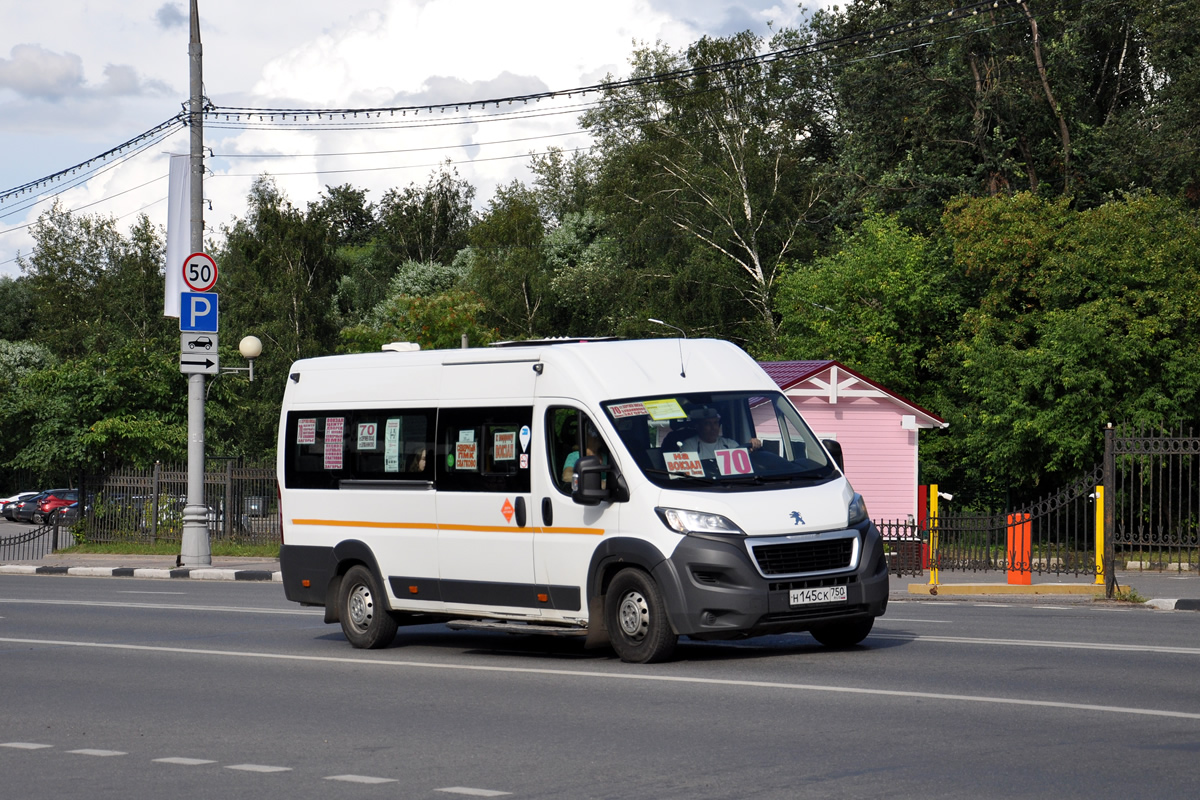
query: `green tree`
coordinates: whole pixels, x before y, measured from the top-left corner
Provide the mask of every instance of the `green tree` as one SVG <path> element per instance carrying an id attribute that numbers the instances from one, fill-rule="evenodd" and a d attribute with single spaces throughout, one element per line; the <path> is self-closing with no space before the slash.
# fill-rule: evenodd
<path id="1" fill-rule="evenodd" d="M 13 278 L 9 276 L 0 276 L 0 308 L 3 312 L 0 316 L 0 340 L 19 340 L 27 338 L 32 330 L 34 319 L 32 311 L 32 296 L 23 277 Z"/>
<path id="2" fill-rule="evenodd" d="M 938 242 L 905 229 L 895 215 L 869 214 L 855 232 L 842 234 L 837 251 L 807 266 L 789 271 L 782 280 L 777 300 L 784 355 L 797 359 L 832 358 L 919 403 L 929 395 L 929 383 L 938 373 L 937 359 L 943 348 L 955 341 L 959 319 L 967 301 L 947 254 Z"/>
<path id="3" fill-rule="evenodd" d="M 518 181 L 498 188 L 482 217 L 471 230 L 469 248 L 459 256 L 468 271 L 467 286 L 485 301 L 484 324 L 499 329 L 502 336 L 533 337 L 551 335 L 547 311 L 550 277 L 543 253 L 545 226 L 535 194 Z"/>
<path id="4" fill-rule="evenodd" d="M 949 207 L 944 224 L 958 268 L 981 289 L 978 304 L 966 312 L 945 378 L 954 437 L 938 444 L 933 451 L 943 466 L 966 474 L 967 482 L 1028 492 L 1059 484 L 1099 461 L 1102 426 L 1108 422 L 1171 425 L 1200 415 L 1200 334 L 1193 323 L 1200 311 L 1200 220 L 1176 202 L 1148 195 L 1134 196 L 1083 212 L 1022 193 L 1012 198 L 964 199 Z"/>
<path id="5" fill-rule="evenodd" d="M 783 262 L 811 255 L 814 245 L 809 217 L 822 194 L 814 180 L 813 159 L 821 157 L 827 145 L 821 100 L 812 73 L 781 61 L 757 62 L 762 40 L 748 32 L 723 39 L 704 38 L 677 55 L 661 47 L 634 52 L 632 78 L 658 78 L 608 89 L 599 108 L 584 115 L 583 122 L 598 138 L 600 189 L 608 200 L 602 207 L 634 258 L 647 254 L 647 276 L 667 276 L 654 282 L 663 316 L 687 322 L 684 327 L 706 329 L 756 343 L 769 352 L 775 348 L 776 323 L 772 300 Z M 684 311 L 690 303 L 677 303 L 679 295 L 707 296 L 700 314 Z M 674 243 L 655 241 L 674 236 L 685 240 L 685 253 Z M 680 277 L 709 286 L 690 289 L 680 283 Z M 792 31 L 789 44 L 803 37 Z M 739 61 L 737 68 L 718 66 Z"/>
<path id="6" fill-rule="evenodd" d="M 460 347 L 462 336 L 467 335 L 470 346 L 482 346 L 497 340 L 497 332 L 480 324 L 479 319 L 483 316 L 484 305 L 478 296 L 468 292 L 454 291 L 426 296 L 402 295 L 393 296 L 374 312 L 372 323 L 346 328 L 341 333 L 341 352 L 375 352 L 389 342 L 415 342 L 423 349 L 448 349 Z"/>

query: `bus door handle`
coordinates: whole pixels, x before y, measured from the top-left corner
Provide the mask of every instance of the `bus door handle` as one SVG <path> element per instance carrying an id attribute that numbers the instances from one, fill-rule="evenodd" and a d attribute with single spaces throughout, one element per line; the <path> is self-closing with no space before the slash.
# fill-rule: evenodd
<path id="1" fill-rule="evenodd" d="M 515 520 L 518 527 L 523 528 L 525 527 L 527 519 L 526 503 L 524 497 L 518 496 L 514 504 Z"/>
<path id="2" fill-rule="evenodd" d="M 542 501 L 541 506 L 542 522 L 544 526 L 549 527 L 553 525 L 553 508 L 551 498 L 545 497 Z"/>

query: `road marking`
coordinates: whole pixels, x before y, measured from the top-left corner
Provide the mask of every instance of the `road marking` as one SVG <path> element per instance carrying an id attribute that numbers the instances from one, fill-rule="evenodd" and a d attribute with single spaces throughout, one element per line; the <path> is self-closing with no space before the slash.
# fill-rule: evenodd
<path id="1" fill-rule="evenodd" d="M 186 591 L 119 591 L 115 594 L 124 595 L 187 595 Z"/>
<path id="2" fill-rule="evenodd" d="M 129 755 L 125 752 L 109 750 L 95 749 L 78 749 L 67 751 L 68 753 L 86 755 L 100 757 L 111 757 Z"/>
<path id="3" fill-rule="evenodd" d="M 37 600 L 30 600 L 18 598 L 0 598 L 0 603 L 100 607 L 161 610 L 206 611 L 220 611 L 242 613 L 253 613 L 287 615 L 315 616 L 324 614 L 323 609 L 282 609 L 241 607 L 132 603 L 101 601 Z"/>
<path id="4" fill-rule="evenodd" d="M 53 745 L 47 744 L 20 742 L 9 742 L 7 743 L 0 743 L 0 747 L 4 747 L 18 749 L 33 750 L 49 748 L 53 748 Z"/>
<path id="5" fill-rule="evenodd" d="M 898 640 L 964 644 L 981 644 L 1020 647 L 1033 647 L 1143 653 L 1192 655 L 1200 655 L 1200 648 L 1148 645 L 1131 645 L 1099 643 L 1009 639 L 998 639 L 940 636 L 933 635 L 877 634 L 872 633 L 870 637 Z"/>
<path id="6" fill-rule="evenodd" d="M 481 797 L 492 797 L 505 796 L 511 794 L 510 792 L 464 787 L 447 787 L 433 790 L 440 792 Z"/>
<path id="7" fill-rule="evenodd" d="M 478 672 L 618 681 L 669 683 L 703 686 L 726 686 L 866 696 L 893 697 L 1029 707 L 1092 711 L 1102 713 L 1178 718 L 1200 720 L 1200 713 L 1155 709 L 977 695 L 969 695 L 829 685 L 647 674 L 643 672 L 630 673 L 471 664 L 437 663 L 355 657 L 311 656 L 257 652 L 245 652 L 176 647 L 54 640 L 0 638 L 0 643 L 204 656 L 376 667 L 380 668 Z M 1152 652 L 1200 655 L 1200 649 L 1118 645 L 1091 645 L 1083 643 L 1027 642 L 1008 640 L 1013 645 L 1094 649 L 1127 652 Z M 1006 640 L 970 639 L 959 637 L 874 635 L 870 638 L 916 641 L 922 640 L 957 643 L 1004 644 Z M 266 768 L 272 770 L 288 768 Z"/>
<path id="8" fill-rule="evenodd" d="M 156 763 L 162 763 L 182 765 L 203 765 L 217 763 L 213 760 L 181 757 L 167 757 L 165 758 L 152 759 Z"/>
<path id="9" fill-rule="evenodd" d="M 945 620 L 902 618 L 889 616 L 885 618 L 877 618 L 876 625 L 883 623 L 897 622 L 914 623 L 945 624 L 953 624 L 953 621 Z"/>
<path id="10" fill-rule="evenodd" d="M 365 784 L 380 784 L 394 782 L 398 782 L 397 779 L 386 778 L 358 775 L 351 774 L 328 776 L 323 780 L 338 781 Z"/>
<path id="11" fill-rule="evenodd" d="M 239 764 L 235 765 L 230 765 L 225 767 L 226 769 L 252 772 L 263 773 L 275 773 L 287 771 L 291 771 L 292 768 L 287 767 L 253 764 Z"/>

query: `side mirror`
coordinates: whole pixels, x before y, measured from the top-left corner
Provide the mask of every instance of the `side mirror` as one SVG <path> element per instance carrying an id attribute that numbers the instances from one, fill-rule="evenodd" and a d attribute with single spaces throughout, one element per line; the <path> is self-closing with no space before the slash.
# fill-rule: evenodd
<path id="1" fill-rule="evenodd" d="M 829 453 L 840 470 L 844 473 L 846 472 L 844 462 L 843 452 L 839 442 L 832 439 L 823 439 L 822 444 Z"/>
<path id="2" fill-rule="evenodd" d="M 585 505 L 596 505 L 601 502 L 609 499 L 609 492 L 605 486 L 604 473 L 611 471 L 611 467 L 603 463 L 599 456 L 582 456 L 575 464 L 572 479 L 572 498 L 575 503 Z"/>

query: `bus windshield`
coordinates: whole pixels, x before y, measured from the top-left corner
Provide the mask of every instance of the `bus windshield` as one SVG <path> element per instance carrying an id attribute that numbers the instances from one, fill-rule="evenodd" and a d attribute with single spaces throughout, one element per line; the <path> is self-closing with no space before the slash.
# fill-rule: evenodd
<path id="1" fill-rule="evenodd" d="M 796 482 L 821 483 L 834 477 L 839 473 L 790 401 L 781 392 L 745 392 L 729 391 L 620 399 L 603 403 L 604 409 L 637 465 L 650 480 L 666 489 L 697 485 L 727 488 L 789 485 Z"/>

